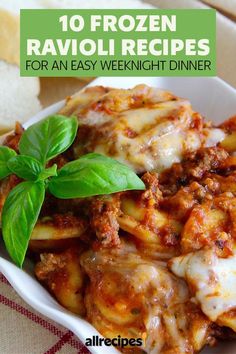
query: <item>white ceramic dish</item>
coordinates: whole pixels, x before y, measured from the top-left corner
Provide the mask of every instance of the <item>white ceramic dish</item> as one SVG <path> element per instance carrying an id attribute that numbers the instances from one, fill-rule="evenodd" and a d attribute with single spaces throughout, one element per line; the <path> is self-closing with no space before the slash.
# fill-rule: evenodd
<path id="1" fill-rule="evenodd" d="M 158 87 L 173 91 L 177 95 L 188 98 L 192 103 L 194 109 L 198 111 L 216 123 L 218 123 L 235 114 L 236 114 L 236 90 L 218 78 L 126 78 L 119 77 L 115 78 L 100 78 L 92 82 L 89 86 L 100 85 L 124 88 L 128 88 L 140 83 L 145 83 L 149 85 Z M 22 271 L 10 262 L 2 244 L 0 251 L 0 270 L 18 293 L 28 304 L 43 314 L 71 330 L 84 342 L 89 337 L 98 334 L 96 330 L 87 322 L 83 320 L 62 308 L 36 280 L 33 275 L 33 265 L 27 260 Z M 201 353 L 208 354 L 231 354 L 236 353 L 236 342 L 223 343 L 212 349 L 206 349 Z M 55 113 L 63 106 L 64 102 L 59 102 L 45 109 L 30 120 L 25 126 L 26 127 L 47 116 Z M 94 354 L 113 354 L 118 353 L 114 348 L 108 347 L 90 347 L 89 350 Z"/>

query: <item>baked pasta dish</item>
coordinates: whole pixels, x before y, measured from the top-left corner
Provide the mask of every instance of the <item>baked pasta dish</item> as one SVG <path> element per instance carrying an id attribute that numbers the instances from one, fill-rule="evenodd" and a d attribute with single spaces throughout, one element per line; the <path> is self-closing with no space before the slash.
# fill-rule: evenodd
<path id="1" fill-rule="evenodd" d="M 199 353 L 206 346 L 213 346 L 219 341 L 233 338 L 236 329 L 236 117 L 231 118 L 217 127 L 193 110 L 188 100 L 177 97 L 172 93 L 143 85 L 139 85 L 130 90 L 99 87 L 87 88 L 67 100 L 60 114 L 77 117 L 79 126 L 76 138 L 72 146 L 53 160 L 61 167 L 87 153 L 95 152 L 112 158 L 130 167 L 144 182 L 146 190 L 132 190 L 83 198 L 59 199 L 47 194 L 37 222 L 31 236 L 28 255 L 35 261 L 35 276 L 64 307 L 88 320 L 104 337 L 141 338 L 142 346 L 119 348 L 123 353 L 170 354 Z M 1 181 L 1 207 L 9 190 L 19 183 L 19 178 L 13 175 Z M 18 125 L 14 133 L 6 138 L 4 144 L 17 151 L 23 128 Z"/>

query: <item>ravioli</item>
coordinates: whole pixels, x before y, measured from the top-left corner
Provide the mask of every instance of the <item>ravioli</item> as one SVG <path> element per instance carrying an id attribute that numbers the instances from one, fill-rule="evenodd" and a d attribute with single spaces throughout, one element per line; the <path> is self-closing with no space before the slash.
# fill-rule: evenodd
<path id="1" fill-rule="evenodd" d="M 220 258 L 215 254 L 214 250 L 208 249 L 177 257 L 169 261 L 169 265 L 174 274 L 186 280 L 193 293 L 195 301 L 200 304 L 202 310 L 211 321 L 217 322 L 224 326 L 229 326 L 236 332 L 236 315 L 229 312 L 235 309 L 236 305 L 236 253 L 227 258 Z"/>
<path id="2" fill-rule="evenodd" d="M 142 347 L 117 348 L 123 353 L 142 354 L 193 354 L 199 352 L 207 345 L 212 346 L 219 339 L 229 339 L 236 330 L 236 251 L 235 247 L 236 225 L 236 170 L 235 144 L 236 116 L 216 128 L 193 110 L 189 101 L 178 97 L 167 91 L 141 85 L 129 90 L 95 87 L 88 88 L 69 98 L 60 113 L 68 116 L 75 115 L 79 121 L 78 135 L 72 147 L 57 158 L 58 167 L 88 152 L 98 152 L 114 158 L 129 166 L 139 174 L 147 189 L 140 191 L 127 191 L 88 198 L 63 200 L 47 195 L 37 223 L 31 235 L 30 251 L 38 261 L 35 268 L 36 276 L 64 307 L 88 320 L 101 334 L 108 338 L 142 339 Z M 9 192 L 19 181 L 13 176 L 0 183 L 0 208 Z M 20 134 L 11 137 L 6 143 L 17 150 Z"/>
<path id="3" fill-rule="evenodd" d="M 132 245 L 122 242 L 121 247 L 110 252 L 103 250 L 95 252 L 91 251 L 84 253 L 81 258 L 81 264 L 90 278 L 90 284 L 87 289 L 85 299 L 85 304 L 89 321 L 106 337 L 113 338 L 119 335 L 125 338 L 142 338 L 143 343 L 142 349 L 149 354 L 166 353 L 192 353 L 200 349 L 209 342 L 213 332 L 209 321 L 204 315 L 190 300 L 188 288 L 185 283 L 169 272 L 164 262 L 148 260 L 140 256 Z"/>
<path id="4" fill-rule="evenodd" d="M 192 151 L 204 146 L 213 146 L 225 137 L 223 130 L 205 126 L 201 115 L 193 111 L 189 101 L 178 97 L 169 92 L 143 85 L 139 85 L 129 90 L 114 89 L 98 87 L 92 87 L 85 90 L 77 96 L 70 98 L 65 107 L 61 110 L 61 114 L 77 116 L 80 124 L 75 152 L 77 157 L 87 152 L 97 152 L 112 157 L 133 168 L 137 173 L 141 173 L 154 170 L 159 172 L 182 160 L 183 155 L 188 151 Z"/>

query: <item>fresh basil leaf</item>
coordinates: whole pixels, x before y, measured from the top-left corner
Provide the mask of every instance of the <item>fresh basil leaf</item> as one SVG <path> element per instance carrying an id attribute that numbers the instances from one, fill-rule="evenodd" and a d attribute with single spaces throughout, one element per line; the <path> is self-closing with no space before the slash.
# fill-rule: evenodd
<path id="1" fill-rule="evenodd" d="M 19 150 L 21 154 L 34 157 L 45 165 L 46 162 L 51 159 L 68 149 L 75 139 L 78 127 L 78 121 L 76 117 L 67 117 L 60 115 L 54 115 L 56 116 L 51 116 L 29 127 L 22 135 L 19 145 Z"/>
<path id="2" fill-rule="evenodd" d="M 11 172 L 15 174 L 19 177 L 28 180 L 37 180 L 38 177 L 43 170 L 43 165 L 37 160 L 32 157 L 28 156 L 21 155 L 17 155 L 9 160 L 7 165 Z"/>
<path id="3" fill-rule="evenodd" d="M 67 164 L 60 169 L 57 177 L 53 177 L 49 182 L 49 191 L 58 198 L 66 199 L 88 197 L 96 195 L 107 194 L 127 190 L 142 190 L 146 188 L 142 181 L 131 169 L 115 160 L 96 153 L 91 153 Z"/>
<path id="4" fill-rule="evenodd" d="M 32 231 L 37 221 L 45 195 L 45 187 L 43 181 L 39 181 L 37 182 L 23 182 L 19 184 L 13 189 L 12 189 L 7 198 L 3 207 L 2 214 L 2 232 L 5 245 L 9 254 L 12 259 L 18 266 L 22 267 Z"/>
<path id="5" fill-rule="evenodd" d="M 39 174 L 38 179 L 39 180 L 44 180 L 50 177 L 58 175 L 57 174 L 57 165 L 55 164 L 49 168 L 45 169 Z"/>
<path id="6" fill-rule="evenodd" d="M 2 179 L 6 177 L 11 174 L 11 172 L 8 167 L 7 164 L 9 159 L 16 155 L 16 152 L 13 150 L 5 146 L 1 146 L 0 149 L 0 179 Z"/>

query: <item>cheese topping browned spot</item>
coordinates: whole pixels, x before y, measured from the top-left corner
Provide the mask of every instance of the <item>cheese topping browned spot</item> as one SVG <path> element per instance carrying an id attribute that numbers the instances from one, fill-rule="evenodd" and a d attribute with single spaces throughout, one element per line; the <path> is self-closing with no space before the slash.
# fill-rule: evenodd
<path id="1" fill-rule="evenodd" d="M 192 109 L 189 101 L 175 96 L 171 93 L 143 85 L 139 85 L 130 90 L 112 89 L 107 89 L 99 87 L 93 87 L 85 90 L 81 94 L 70 99 L 61 111 L 62 114 L 78 116 L 80 124 L 77 143 L 75 147 L 75 155 L 79 156 L 84 153 L 94 151 L 114 158 L 133 168 L 138 173 L 149 171 L 160 171 L 171 166 L 175 162 L 181 162 L 184 153 L 198 149 L 202 145 L 213 146 L 225 137 L 223 130 L 204 127 L 203 118 Z"/>

